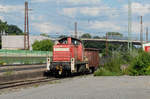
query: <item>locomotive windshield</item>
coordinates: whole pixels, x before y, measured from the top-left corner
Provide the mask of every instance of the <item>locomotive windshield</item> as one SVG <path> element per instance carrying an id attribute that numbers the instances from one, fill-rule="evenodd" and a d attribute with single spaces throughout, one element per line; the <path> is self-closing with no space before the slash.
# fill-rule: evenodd
<path id="1" fill-rule="evenodd" d="M 62 44 L 67 44 L 68 40 L 67 42 L 67 39 L 63 39 L 65 40 L 60 40 L 59 43 Z"/>
<path id="2" fill-rule="evenodd" d="M 79 39 L 73 38 L 71 36 L 71 44 L 75 45 L 79 45 L 81 42 Z M 67 37 L 65 38 L 63 38 L 58 41 L 60 44 L 68 44 L 68 40 Z"/>

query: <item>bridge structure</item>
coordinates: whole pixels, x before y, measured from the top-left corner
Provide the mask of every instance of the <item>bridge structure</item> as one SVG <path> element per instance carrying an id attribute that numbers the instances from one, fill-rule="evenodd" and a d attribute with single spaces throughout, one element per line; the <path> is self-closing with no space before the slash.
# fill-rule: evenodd
<path id="1" fill-rule="evenodd" d="M 89 42 L 106 42 L 107 41 L 109 43 L 115 43 L 124 44 L 128 43 L 128 40 L 124 40 L 114 39 L 103 39 L 105 38 L 101 39 L 97 39 L 85 38 L 81 38 L 82 41 Z M 139 40 L 133 40 L 131 41 L 133 45 L 142 45 L 141 41 Z M 146 41 L 143 41 L 143 43 L 146 43 Z"/>

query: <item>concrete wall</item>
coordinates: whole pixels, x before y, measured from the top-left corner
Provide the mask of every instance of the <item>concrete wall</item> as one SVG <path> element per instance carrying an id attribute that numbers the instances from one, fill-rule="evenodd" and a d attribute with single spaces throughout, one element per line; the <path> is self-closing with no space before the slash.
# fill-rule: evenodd
<path id="1" fill-rule="evenodd" d="M 2 49 L 8 49 L 13 50 L 20 49 L 24 49 L 24 36 L 22 35 L 20 36 L 2 36 Z M 50 38 L 42 36 L 30 36 L 29 38 L 30 46 L 30 50 L 32 50 L 32 45 L 36 40 L 40 40 L 38 41 L 46 39 L 50 39 Z"/>

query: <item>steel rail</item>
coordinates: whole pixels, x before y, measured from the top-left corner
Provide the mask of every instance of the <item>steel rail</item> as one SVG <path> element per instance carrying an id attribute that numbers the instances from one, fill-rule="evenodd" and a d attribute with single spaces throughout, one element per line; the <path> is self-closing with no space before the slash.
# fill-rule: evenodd
<path id="1" fill-rule="evenodd" d="M 59 78 L 50 78 L 44 77 L 42 78 L 37 79 L 29 80 L 15 81 L 3 83 L 0 83 L 0 90 L 3 89 L 12 88 L 26 85 L 37 84 L 37 83 L 46 82 L 57 80 L 59 80 Z"/>

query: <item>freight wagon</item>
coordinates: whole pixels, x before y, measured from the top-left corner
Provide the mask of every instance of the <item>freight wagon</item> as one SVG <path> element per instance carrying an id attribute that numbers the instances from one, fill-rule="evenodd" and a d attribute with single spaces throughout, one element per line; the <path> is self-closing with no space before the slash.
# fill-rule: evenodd
<path id="1" fill-rule="evenodd" d="M 88 57 L 88 61 L 89 69 L 92 73 L 96 70 L 99 65 L 100 58 L 99 57 L 99 50 L 94 48 L 86 48 L 84 54 L 86 57 L 87 59 Z"/>
<path id="2" fill-rule="evenodd" d="M 99 64 L 99 56 L 98 50 L 94 49 L 85 49 L 83 45 L 81 40 L 71 37 L 66 37 L 59 40 L 58 41 L 53 47 L 53 52 L 52 61 L 49 57 L 47 60 L 47 72 L 49 72 L 54 75 L 61 75 L 68 76 L 72 74 L 73 73 L 85 73 L 92 69 L 91 71 L 94 71 L 95 69 Z"/>

